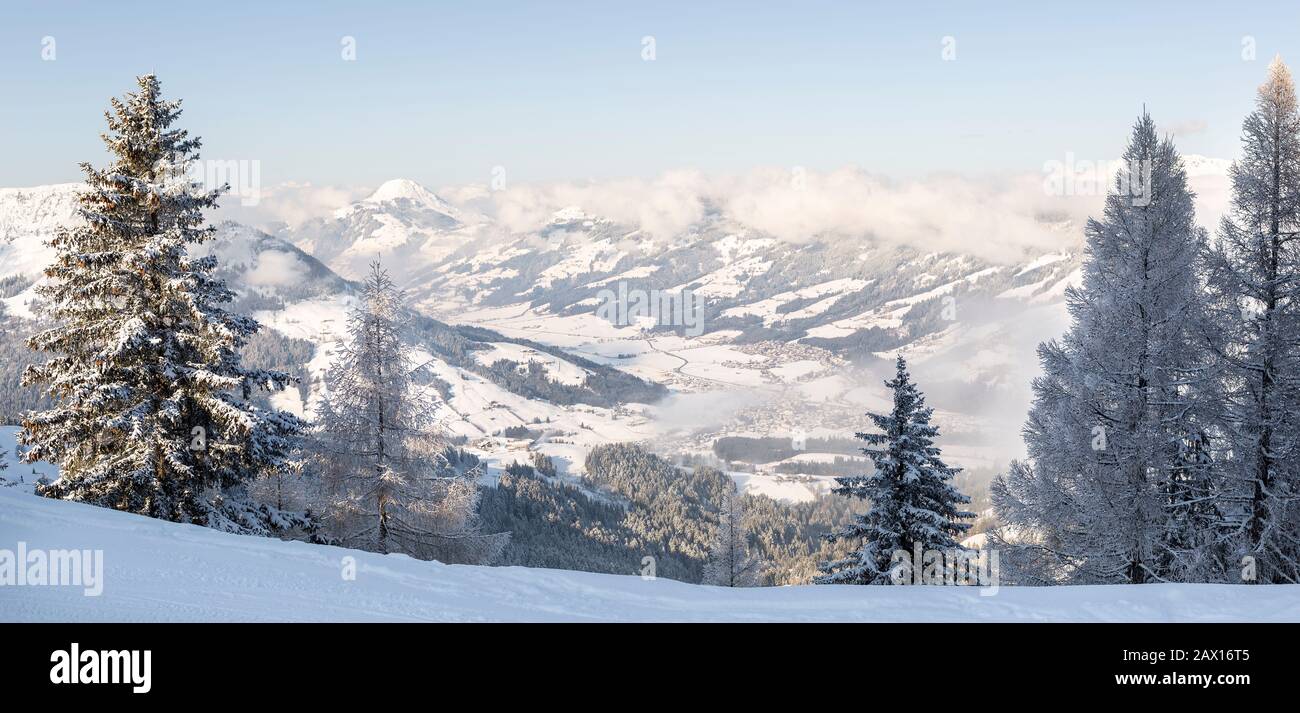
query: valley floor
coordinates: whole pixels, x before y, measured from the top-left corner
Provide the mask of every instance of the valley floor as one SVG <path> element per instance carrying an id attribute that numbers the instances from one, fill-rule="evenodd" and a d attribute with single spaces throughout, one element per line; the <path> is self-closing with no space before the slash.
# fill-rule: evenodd
<path id="1" fill-rule="evenodd" d="M 1043 621 L 1300 621 L 1300 586 L 1167 585 L 1036 588 L 1003 587 L 990 597 L 973 587 L 895 587 L 811 586 L 731 590 L 658 579 L 512 567 L 453 566 L 337 548 L 226 534 L 194 526 L 169 523 L 80 504 L 41 499 L 16 488 L 0 488 L 0 559 L 23 543 L 26 550 L 95 549 L 103 550 L 103 592 L 98 596 L 85 596 L 81 586 L 0 586 L 0 621 L 734 621 L 878 621 L 882 622 Z M 355 558 L 355 579 L 344 578 L 346 558 Z"/>

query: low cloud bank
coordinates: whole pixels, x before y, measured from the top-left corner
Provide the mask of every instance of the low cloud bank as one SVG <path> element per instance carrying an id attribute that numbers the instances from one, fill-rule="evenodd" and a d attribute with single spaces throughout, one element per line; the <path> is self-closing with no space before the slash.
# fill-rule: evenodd
<path id="1" fill-rule="evenodd" d="M 1071 181 L 1066 192 L 1051 188 L 1046 165 L 1043 173 L 975 178 L 941 174 L 920 179 L 894 180 L 852 166 L 824 173 L 798 168 L 764 168 L 737 175 L 709 176 L 694 170 L 670 171 L 652 179 L 510 184 L 498 191 L 474 184 L 441 188 L 437 193 L 469 215 L 482 216 L 509 233 L 530 233 L 548 224 L 559 210 L 571 208 L 639 228 L 655 239 L 668 240 L 714 214 L 740 227 L 794 243 L 826 238 L 864 240 L 934 251 L 953 251 L 1001 262 L 1020 260 L 1025 253 L 1078 247 L 1086 218 L 1100 214 L 1106 181 Z M 314 217 L 324 217 L 367 194 L 367 189 L 291 184 L 268 187 L 257 207 L 241 207 L 236 200 L 223 216 L 262 226 L 278 222 L 295 224 Z M 1197 193 L 1200 224 L 1214 232 L 1227 205 L 1226 162 L 1189 156 L 1190 184 Z"/>
<path id="2" fill-rule="evenodd" d="M 710 177 L 696 171 L 672 171 L 654 179 L 521 184 L 490 192 L 481 187 L 456 187 L 442 191 L 454 202 L 460 199 L 513 233 L 528 233 L 545 226 L 560 209 L 571 207 L 640 228 L 655 238 L 665 239 L 681 234 L 713 212 L 739 226 L 795 243 L 824 238 L 863 239 L 936 251 L 954 251 L 1001 262 L 1020 260 L 1027 251 L 1067 249 L 1078 246 L 1087 217 L 1100 215 L 1106 181 L 1077 182 L 1064 194 L 1048 187 L 1048 173 L 979 178 L 946 175 L 910 180 L 894 180 L 851 167 L 828 172 L 793 169 L 759 169 L 741 175 Z M 1201 224 L 1214 231 L 1227 204 L 1225 171 L 1204 169 L 1201 161 L 1189 172 L 1192 189 L 1197 192 Z"/>

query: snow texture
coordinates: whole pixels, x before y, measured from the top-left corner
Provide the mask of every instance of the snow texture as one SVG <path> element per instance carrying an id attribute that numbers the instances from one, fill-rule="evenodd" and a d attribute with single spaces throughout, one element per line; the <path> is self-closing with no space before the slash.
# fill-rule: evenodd
<path id="1" fill-rule="evenodd" d="M 1029 621 L 1120 622 L 1300 621 L 1300 585 L 1127 585 L 1059 587 L 1002 587 L 994 596 L 982 596 L 979 587 L 907 587 L 809 586 L 771 588 L 727 588 L 685 584 L 671 580 L 529 568 L 452 565 L 260 537 L 236 535 L 79 504 L 36 497 L 0 487 L 0 548 L 13 549 L 20 540 L 30 548 L 101 548 L 104 552 L 104 589 L 99 597 L 84 597 L 82 587 L 0 586 L 0 621 L 458 621 L 870 621 L 893 622 Z M 356 580 L 342 577 L 344 557 L 355 558 Z"/>

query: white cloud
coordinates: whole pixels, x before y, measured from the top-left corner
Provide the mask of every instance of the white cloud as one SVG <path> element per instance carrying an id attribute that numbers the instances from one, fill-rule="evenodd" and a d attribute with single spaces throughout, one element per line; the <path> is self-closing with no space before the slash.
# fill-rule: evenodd
<path id="1" fill-rule="evenodd" d="M 1183 137 L 1205 133 L 1208 129 L 1208 124 L 1205 120 L 1199 119 L 1187 119 L 1189 120 L 1173 122 L 1166 127 L 1166 131 L 1176 137 Z"/>
<path id="2" fill-rule="evenodd" d="M 760 169 L 742 175 L 710 178 L 696 171 L 671 172 L 653 180 L 628 179 L 598 183 L 521 184 L 476 200 L 475 208 L 490 213 L 511 232 L 530 232 L 544 225 L 561 207 L 578 206 L 589 213 L 640 227 L 659 238 L 677 235 L 705 216 L 710 207 L 741 226 L 787 241 L 802 242 L 825 236 L 909 245 L 928 250 L 954 250 L 1005 260 L 1017 259 L 1026 248 L 1059 248 L 1063 235 L 1045 222 L 1044 216 L 1079 222 L 1101 204 L 1098 196 L 1062 197 L 1046 195 L 1040 175 L 982 180 L 945 176 L 909 181 L 893 181 L 852 167 L 826 173 L 781 169 Z"/>
<path id="3" fill-rule="evenodd" d="M 802 242 L 824 237 L 902 245 L 928 251 L 955 251 L 997 261 L 1016 261 L 1026 253 L 1078 247 L 1086 218 L 1100 215 L 1103 199 L 1100 189 L 1076 191 L 1076 195 L 1055 195 L 1045 187 L 1045 173 L 979 177 L 937 175 L 919 179 L 893 180 L 852 166 L 828 172 L 770 168 L 714 178 L 694 170 L 669 171 L 654 179 L 621 179 L 597 182 L 516 183 L 495 192 L 480 184 L 440 188 L 439 195 L 466 212 L 494 219 L 505 232 L 530 233 L 549 223 L 557 211 L 571 207 L 630 226 L 638 226 L 658 239 L 674 238 L 714 211 L 737 225 L 790 242 Z M 368 190 L 287 184 L 275 187 L 256 210 L 268 219 L 292 223 L 329 213 L 368 194 Z M 1226 162 L 1190 156 L 1191 187 L 1197 192 L 1200 223 L 1214 232 L 1227 204 Z"/>
<path id="4" fill-rule="evenodd" d="M 654 180 L 622 179 L 593 183 L 557 183 L 517 184 L 489 195 L 490 211 L 502 226 L 513 232 L 530 232 L 544 226 L 558 210 L 577 205 L 587 212 L 625 224 L 638 226 L 659 237 L 676 235 L 704 216 L 706 199 L 709 193 L 709 183 L 700 172 L 692 171 L 675 171 L 666 173 Z"/>
<path id="5" fill-rule="evenodd" d="M 273 287 L 294 285 L 304 280 L 308 273 L 308 267 L 293 253 L 277 250 L 267 250 L 259 253 L 255 266 L 246 273 L 245 278 L 246 283 L 253 286 Z"/>
<path id="6" fill-rule="evenodd" d="M 257 206 L 243 206 L 238 196 L 230 195 L 224 197 L 215 218 L 228 219 L 256 227 L 263 227 L 280 222 L 295 225 L 312 218 L 326 216 L 338 209 L 363 198 L 370 193 L 370 189 L 361 187 L 317 186 L 309 183 L 288 182 L 261 189 Z"/>
<path id="7" fill-rule="evenodd" d="M 976 178 L 942 174 L 914 180 L 893 180 L 850 167 L 826 173 L 786 169 L 759 169 L 740 175 L 713 178 L 694 171 L 671 172 L 652 180 L 622 180 L 590 184 L 558 183 L 519 186 L 495 193 L 476 204 L 481 210 L 490 199 L 493 214 L 511 232 L 531 232 L 547 222 L 561 208 L 577 205 L 588 213 L 639 226 L 659 238 L 678 235 L 713 209 L 740 225 L 794 243 L 823 237 L 870 240 L 932 251 L 955 251 L 998 261 L 1018 261 L 1026 252 L 1073 248 L 1082 241 L 1082 227 L 1089 216 L 1100 216 L 1103 200 L 1100 190 L 1073 195 L 1055 195 L 1046 188 L 1044 173 Z M 1227 204 L 1226 162 L 1199 158 L 1198 171 L 1191 171 L 1190 186 L 1197 192 L 1200 223 L 1213 231 Z"/>

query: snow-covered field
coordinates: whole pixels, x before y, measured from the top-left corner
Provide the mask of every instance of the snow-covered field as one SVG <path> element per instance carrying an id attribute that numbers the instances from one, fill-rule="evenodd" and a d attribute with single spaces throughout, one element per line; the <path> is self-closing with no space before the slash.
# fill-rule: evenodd
<path id="1" fill-rule="evenodd" d="M 735 621 L 883 621 L 887 622 L 1038 621 L 1300 621 L 1300 586 L 1161 585 L 1053 588 L 1002 588 L 990 597 L 973 587 L 898 587 L 812 586 L 731 590 L 658 579 L 512 567 L 452 566 L 338 548 L 226 534 L 195 526 L 169 523 L 80 504 L 42 499 L 11 488 L 0 488 L 0 550 L 15 551 L 21 541 L 29 549 L 102 549 L 104 570 L 102 595 L 90 598 L 77 586 L 0 586 L 0 621 Z M 355 558 L 355 579 L 344 578 L 346 558 Z"/>

